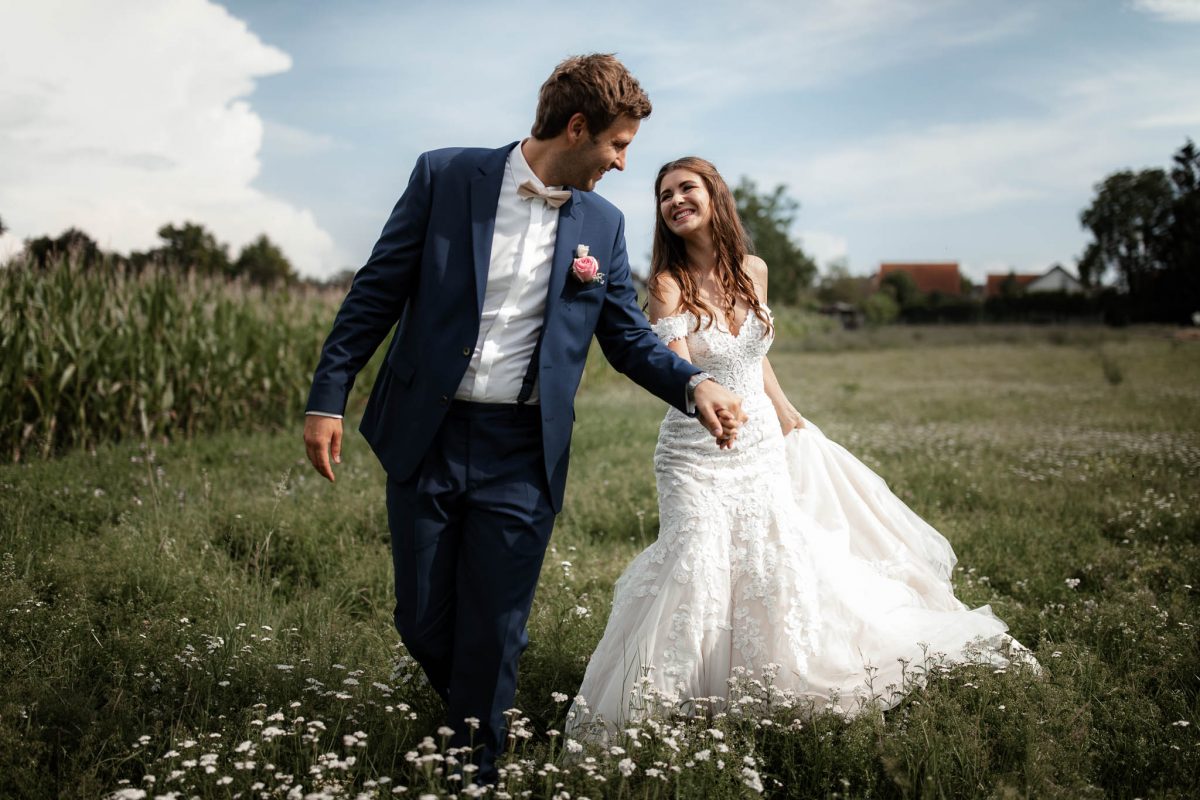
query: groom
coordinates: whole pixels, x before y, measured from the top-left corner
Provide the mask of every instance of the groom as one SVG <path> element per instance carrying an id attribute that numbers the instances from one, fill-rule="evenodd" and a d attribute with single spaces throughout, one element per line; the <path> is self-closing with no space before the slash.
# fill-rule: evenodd
<path id="1" fill-rule="evenodd" d="M 532 138 L 496 149 L 451 148 L 422 154 L 369 259 L 356 275 L 323 348 L 309 397 L 304 436 L 308 457 L 320 474 L 334 481 L 330 460 L 340 462 L 343 411 L 356 375 L 394 325 L 395 333 L 359 427 L 388 473 L 387 499 L 396 595 L 395 624 L 406 646 L 447 704 L 456 747 L 475 741 L 482 779 L 495 781 L 495 757 L 504 748 L 504 714 L 515 697 L 518 660 L 528 641 L 525 627 L 554 519 L 562 506 L 577 388 L 593 334 L 613 367 L 678 409 L 696 413 L 722 446 L 728 445 L 742 419 L 739 398 L 661 344 L 638 309 L 626 253 L 622 214 L 591 191 L 609 169 L 625 167 L 626 151 L 652 106 L 640 85 L 614 56 L 600 54 L 565 59 L 541 87 Z M 478 719 L 478 731 L 468 730 L 468 718 Z"/>

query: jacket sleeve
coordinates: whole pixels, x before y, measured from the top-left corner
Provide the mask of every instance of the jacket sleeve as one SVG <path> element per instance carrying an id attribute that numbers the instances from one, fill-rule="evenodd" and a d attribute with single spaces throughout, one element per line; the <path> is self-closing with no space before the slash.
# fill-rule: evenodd
<path id="1" fill-rule="evenodd" d="M 641 386 L 684 413 L 695 413 L 687 401 L 686 385 L 690 377 L 701 370 L 668 349 L 651 329 L 637 302 L 637 296 L 628 263 L 624 232 L 624 217 L 620 215 L 607 278 L 607 289 L 596 328 L 596 336 L 606 357 L 616 370 L 626 375 Z"/>
<path id="2" fill-rule="evenodd" d="M 331 331 L 324 343 L 307 402 L 306 411 L 343 414 L 356 376 L 398 320 L 415 287 L 429 219 L 431 200 L 431 175 L 428 154 L 422 154 L 417 161 L 406 189 L 395 206 L 368 260 L 355 276 L 350 289 L 337 314 Z"/>

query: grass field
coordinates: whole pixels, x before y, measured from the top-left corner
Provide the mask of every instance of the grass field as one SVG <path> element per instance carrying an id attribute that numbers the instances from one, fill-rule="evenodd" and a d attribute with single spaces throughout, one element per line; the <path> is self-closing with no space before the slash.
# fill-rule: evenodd
<path id="1" fill-rule="evenodd" d="M 930 668 L 926 685 L 883 718 L 804 717 L 762 703 L 754 685 L 740 711 L 703 724 L 676 720 L 645 727 L 613 751 L 575 753 L 557 732 L 604 624 L 614 578 L 658 530 L 651 453 L 663 407 L 601 364 L 590 365 L 579 401 L 568 497 L 543 572 L 522 669 L 506 790 L 513 797 L 738 797 L 756 793 L 801 797 L 1191 797 L 1200 792 L 1200 620 L 1200 343 L 1177 343 L 1155 330 L 1108 331 L 1092 328 L 892 328 L 858 334 L 828 333 L 780 341 L 772 360 L 786 390 L 803 413 L 883 475 L 896 492 L 951 540 L 960 559 L 955 584 L 965 603 L 989 603 L 1046 667 L 1040 679 L 1021 669 Z M 360 436 L 350 436 L 336 486 L 326 485 L 305 465 L 298 423 L 287 433 L 225 433 L 169 444 L 115 444 L 0 470 L 0 796 L 27 797 L 248 797 L 469 795 L 447 778 L 439 705 L 395 643 L 382 473 Z"/>

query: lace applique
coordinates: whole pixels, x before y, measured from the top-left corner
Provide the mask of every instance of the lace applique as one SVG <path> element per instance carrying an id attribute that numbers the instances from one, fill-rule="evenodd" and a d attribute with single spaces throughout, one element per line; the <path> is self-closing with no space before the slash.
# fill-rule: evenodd
<path id="1" fill-rule="evenodd" d="M 688 317 L 682 314 L 678 314 L 661 318 L 651 325 L 651 329 L 656 333 L 665 345 L 677 340 L 686 338 L 690 330 Z"/>

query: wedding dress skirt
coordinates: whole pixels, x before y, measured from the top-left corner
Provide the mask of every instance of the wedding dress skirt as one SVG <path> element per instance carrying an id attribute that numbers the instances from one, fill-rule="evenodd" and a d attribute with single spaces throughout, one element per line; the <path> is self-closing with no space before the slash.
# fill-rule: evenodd
<path id="1" fill-rule="evenodd" d="M 956 559 L 949 542 L 894 495 L 879 476 L 808 421 L 785 438 L 763 388 L 762 361 L 772 339 L 764 323 L 751 314 L 736 335 L 715 323 L 699 326 L 691 313 L 665 318 L 652 326 L 665 342 L 685 337 L 693 363 L 742 396 L 747 418 L 732 449 L 722 451 L 699 423 L 672 408 L 663 420 L 654 457 L 660 514 L 659 538 L 635 558 L 616 583 L 610 617 L 567 720 L 568 732 L 581 727 L 599 736 L 667 707 L 684 714 L 720 708 L 734 674 L 766 675 L 778 692 L 814 707 L 853 714 L 868 706 L 886 709 L 899 701 L 907 670 L 936 657 L 944 663 L 985 660 L 1000 666 L 1019 646 L 1005 634 L 1006 626 L 987 606 L 970 610 L 954 596 L 951 578 Z"/>

